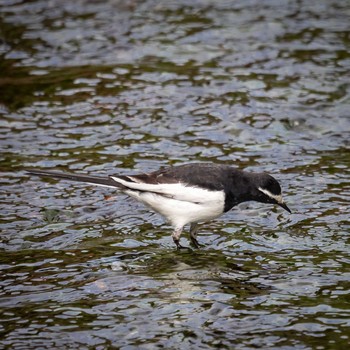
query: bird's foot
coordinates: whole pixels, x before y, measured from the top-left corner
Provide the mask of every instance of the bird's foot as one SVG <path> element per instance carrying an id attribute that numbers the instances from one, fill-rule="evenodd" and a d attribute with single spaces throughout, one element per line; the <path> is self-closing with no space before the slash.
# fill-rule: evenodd
<path id="1" fill-rule="evenodd" d="M 202 245 L 200 244 L 196 238 L 191 236 L 190 238 L 191 240 L 192 245 L 196 248 L 199 249 Z"/>
<path id="2" fill-rule="evenodd" d="M 198 224 L 196 223 L 191 223 L 190 228 L 190 237 L 192 245 L 196 248 L 199 249 L 201 246 L 198 241 L 197 238 L 198 228 Z"/>
<path id="3" fill-rule="evenodd" d="M 173 240 L 176 245 L 178 250 L 183 249 L 188 249 L 180 244 L 180 240 L 178 239 L 173 239 Z"/>

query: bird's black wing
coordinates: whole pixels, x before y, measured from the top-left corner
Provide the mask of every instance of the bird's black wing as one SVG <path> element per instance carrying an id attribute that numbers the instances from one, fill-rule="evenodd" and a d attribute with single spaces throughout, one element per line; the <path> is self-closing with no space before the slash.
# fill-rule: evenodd
<path id="1" fill-rule="evenodd" d="M 228 166 L 210 163 L 191 163 L 188 164 L 165 168 L 154 172 L 143 174 L 128 176 L 122 178 L 143 183 L 154 184 L 164 184 L 181 183 L 188 186 L 198 187 L 212 191 L 224 190 L 225 183 L 228 183 L 232 172 L 232 168 Z"/>

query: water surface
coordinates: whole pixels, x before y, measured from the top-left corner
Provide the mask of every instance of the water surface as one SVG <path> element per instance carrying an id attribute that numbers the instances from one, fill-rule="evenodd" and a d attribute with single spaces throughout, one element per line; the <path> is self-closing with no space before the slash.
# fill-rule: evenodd
<path id="1" fill-rule="evenodd" d="M 155 1 L 130 1 L 3 0 L 0 5 L 1 44 L 0 49 L 1 176 L 0 259 L 0 348 L 9 349 L 257 349 L 348 349 L 350 342 L 349 196 L 350 84 L 350 9 L 348 1 Z M 158 216 L 127 197 L 107 189 L 26 176 L 24 168 L 37 168 L 96 174 L 136 173 L 155 170 L 163 166 L 195 161 L 206 161 L 231 164 L 242 169 L 268 172 L 281 181 L 285 199 L 293 214 L 259 203 L 244 203 L 217 220 L 202 225 L 199 238 L 204 247 L 198 250 L 177 251 L 171 239 L 171 228 Z M 182 245 L 189 245 L 188 234 L 183 234 Z"/>

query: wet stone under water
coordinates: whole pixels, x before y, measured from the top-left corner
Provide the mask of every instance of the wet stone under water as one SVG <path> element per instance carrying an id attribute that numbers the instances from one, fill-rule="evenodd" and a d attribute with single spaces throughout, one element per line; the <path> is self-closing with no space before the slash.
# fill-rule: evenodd
<path id="1" fill-rule="evenodd" d="M 1 152 L 0 269 L 0 348 L 7 349 L 283 349 L 348 349 L 350 345 L 350 260 L 349 256 L 350 210 L 350 117 L 350 14 L 348 1 L 325 0 L 315 1 L 181 1 L 131 0 L 126 1 L 2 0 L 0 6 L 0 148 Z M 161 167 L 195 161 L 231 164 L 244 170 L 268 172 L 280 181 L 291 215 L 279 208 L 257 203 L 242 203 L 218 220 L 201 225 L 199 236 L 200 249 L 177 251 L 171 239 L 171 229 L 160 217 L 134 201 L 109 189 L 27 176 L 24 169 L 35 168 L 102 175 L 119 173 L 129 174 L 156 170 Z M 189 235 L 184 233 L 181 243 L 189 247 Z"/>

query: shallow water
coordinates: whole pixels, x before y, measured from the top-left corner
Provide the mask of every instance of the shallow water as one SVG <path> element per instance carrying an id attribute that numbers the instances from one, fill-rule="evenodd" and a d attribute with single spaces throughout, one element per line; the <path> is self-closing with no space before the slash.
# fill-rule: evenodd
<path id="1" fill-rule="evenodd" d="M 0 5 L 1 51 L 0 66 L 1 138 L 0 349 L 212 349 L 348 349 L 350 341 L 349 175 L 350 105 L 350 9 L 348 1 L 166 1 L 37 1 L 3 0 Z M 171 229 L 160 217 L 125 196 L 107 189 L 29 177 L 23 172 L 26 167 L 96 174 L 135 173 L 190 161 L 208 161 L 233 164 L 241 169 L 269 172 L 281 181 L 286 202 L 293 211 L 291 215 L 281 209 L 255 203 L 243 203 L 218 220 L 201 225 L 199 240 L 204 246 L 198 250 L 177 251 L 170 237 Z M 181 243 L 189 245 L 188 235 L 184 233 Z"/>

